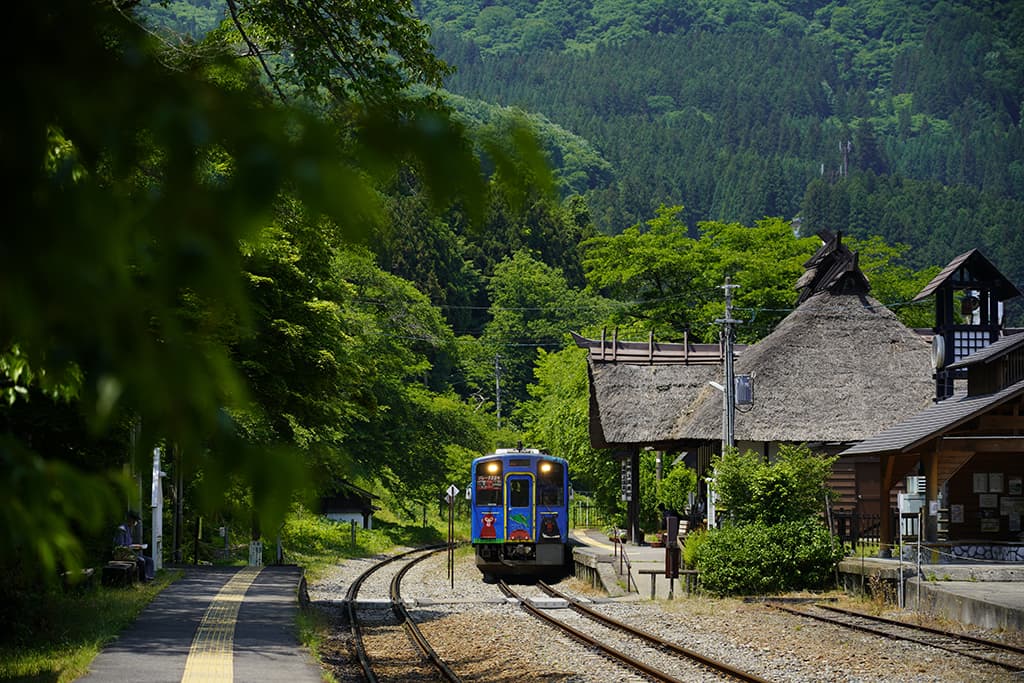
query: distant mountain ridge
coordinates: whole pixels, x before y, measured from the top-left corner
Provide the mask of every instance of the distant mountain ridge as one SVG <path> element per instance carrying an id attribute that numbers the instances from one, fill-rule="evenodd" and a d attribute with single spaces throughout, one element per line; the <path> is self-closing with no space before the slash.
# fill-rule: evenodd
<path id="1" fill-rule="evenodd" d="M 879 235 L 890 243 L 909 243 L 908 266 L 941 265 L 968 248 L 979 247 L 1015 282 L 1024 284 L 1024 135 L 1020 115 L 1024 97 L 1024 3 L 1008 0 L 984 3 L 914 0 L 729 0 L 417 0 L 412 6 L 431 27 L 438 55 L 458 68 L 446 83 L 452 106 L 475 125 L 488 125 L 521 109 L 537 126 L 564 196 L 582 195 L 597 229 L 610 234 L 649 219 L 659 205 L 685 205 L 682 216 L 692 228 L 702 219 L 750 223 L 765 216 L 797 218 L 804 235 L 825 227 L 861 237 Z M 199 38 L 223 18 L 223 0 L 143 0 L 146 16 L 173 29 Z"/>
<path id="2" fill-rule="evenodd" d="M 825 227 L 912 245 L 908 257 L 914 267 L 943 263 L 967 248 L 979 246 L 1017 282 L 1024 280 L 1024 145 L 1020 111 L 1024 96 L 1024 3 L 999 1 L 980 6 L 965 3 L 881 0 L 778 2 L 531 0 L 493 4 L 480 0 L 419 0 L 417 8 L 432 27 L 439 56 L 458 68 L 446 87 L 462 96 L 536 112 L 590 142 L 615 172 L 609 183 L 592 183 L 584 193 L 598 229 L 611 234 L 649 218 L 659 204 L 684 204 L 687 223 L 709 220 L 752 222 L 764 216 L 799 217 L 805 235 Z"/>

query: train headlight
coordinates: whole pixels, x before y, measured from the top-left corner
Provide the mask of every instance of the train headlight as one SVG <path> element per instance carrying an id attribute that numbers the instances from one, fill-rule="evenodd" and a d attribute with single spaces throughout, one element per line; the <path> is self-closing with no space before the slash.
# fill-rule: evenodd
<path id="1" fill-rule="evenodd" d="M 499 464 L 496 462 L 488 463 L 486 469 L 488 473 L 493 474 L 499 472 Z"/>
<path id="2" fill-rule="evenodd" d="M 547 462 L 542 462 L 539 467 L 541 473 L 548 473 L 551 471 L 552 467 L 551 463 Z"/>

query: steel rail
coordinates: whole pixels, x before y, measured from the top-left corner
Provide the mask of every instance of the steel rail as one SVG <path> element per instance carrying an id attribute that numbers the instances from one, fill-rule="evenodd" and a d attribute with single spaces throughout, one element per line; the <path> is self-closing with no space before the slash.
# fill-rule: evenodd
<path id="1" fill-rule="evenodd" d="M 379 562 L 361 574 L 350 584 L 345 597 L 347 615 L 356 655 L 367 683 L 377 683 L 377 679 L 366 651 L 355 606 L 356 598 L 361 587 L 367 578 L 380 569 L 409 555 L 426 550 L 437 550 L 447 546 L 438 546 L 434 545 L 411 550 L 394 555 Z"/>
<path id="2" fill-rule="evenodd" d="M 597 640 L 588 634 L 554 618 L 530 604 L 509 587 L 504 581 L 499 581 L 498 587 L 507 596 L 518 600 L 522 608 L 536 617 L 568 633 L 586 645 L 597 648 L 613 659 L 626 664 L 646 675 L 656 680 L 668 683 L 685 683 L 680 679 L 673 677 L 635 658 L 605 644 Z"/>
<path id="3" fill-rule="evenodd" d="M 549 595 L 566 600 L 573 610 L 589 618 L 642 639 L 660 648 L 664 649 L 731 677 L 749 683 L 771 683 L 756 675 L 736 668 L 674 643 L 666 641 L 660 637 L 615 619 L 590 608 L 577 599 L 559 591 L 540 580 L 537 585 Z"/>
<path id="4" fill-rule="evenodd" d="M 967 643 L 979 645 L 1020 655 L 1024 655 L 1024 647 L 1022 647 L 965 634 L 960 634 L 945 630 L 922 625 L 903 622 L 898 620 L 869 614 L 828 605 L 815 605 L 822 609 L 851 616 L 863 618 L 885 623 L 952 638 Z"/>
<path id="5" fill-rule="evenodd" d="M 401 582 L 407 572 L 414 566 L 440 550 L 436 549 L 407 563 L 392 579 L 390 590 L 393 611 L 414 643 L 420 650 L 451 683 L 460 683 L 461 679 L 440 657 L 432 647 L 422 632 L 412 619 L 401 598 L 400 587 Z"/>
<path id="6" fill-rule="evenodd" d="M 781 611 L 830 624 L 874 634 L 894 640 L 902 640 L 938 649 L 1015 672 L 1022 672 L 1021 666 L 1015 665 L 972 652 L 920 638 L 899 634 L 876 627 L 863 624 L 852 623 L 836 617 L 817 614 L 792 608 L 768 601 L 765 604 Z M 956 635 L 939 629 L 919 628 L 914 625 L 858 613 L 845 615 L 912 631 L 919 630 L 959 640 Z M 816 604 L 818 608 L 829 610 L 834 609 Z"/>

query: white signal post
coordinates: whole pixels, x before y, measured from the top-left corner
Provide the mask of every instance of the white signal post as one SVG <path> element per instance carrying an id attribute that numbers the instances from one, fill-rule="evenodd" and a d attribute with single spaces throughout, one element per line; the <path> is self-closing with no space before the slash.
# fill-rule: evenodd
<path id="1" fill-rule="evenodd" d="M 448 487 L 446 497 L 448 504 L 448 546 L 447 550 L 448 560 L 448 575 L 452 590 L 454 590 L 454 513 L 454 502 L 460 491 L 457 486 L 453 484 Z"/>

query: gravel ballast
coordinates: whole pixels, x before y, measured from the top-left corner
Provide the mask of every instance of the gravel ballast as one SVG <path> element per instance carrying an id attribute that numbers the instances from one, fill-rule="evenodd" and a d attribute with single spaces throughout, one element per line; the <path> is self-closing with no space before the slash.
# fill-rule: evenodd
<path id="1" fill-rule="evenodd" d="M 925 646 L 893 640 L 817 622 L 774 610 L 756 602 L 695 596 L 668 601 L 652 601 L 633 594 L 612 600 L 571 577 L 556 584 L 560 591 L 587 598 L 609 616 L 769 680 L 784 682 L 882 682 L 1020 681 L 1010 672 Z M 527 681 L 596 683 L 646 680 L 531 616 L 504 597 L 495 585 L 484 583 L 468 548 L 457 551 L 454 581 L 449 577 L 444 551 L 410 569 L 401 586 L 403 600 L 435 650 L 463 680 L 523 683 Z M 313 606 L 328 615 L 332 630 L 321 646 L 321 658 L 339 683 L 363 680 L 352 649 L 343 607 L 347 586 L 373 563 L 366 558 L 340 564 L 308 586 Z M 439 680 L 430 676 L 428 667 L 409 662 L 406 680 Z M 368 583 L 358 597 L 358 601 L 387 599 Z M 852 608 L 867 611 L 875 605 L 832 594 Z M 538 594 L 527 581 L 512 586 L 525 595 Z M 991 638 L 998 634 L 962 627 L 973 634 Z M 890 610 L 886 616 L 923 618 Z M 677 675 L 686 680 L 702 680 L 691 673 Z M 386 680 L 403 680 L 392 671 Z M 936 624 L 943 628 L 959 627 L 948 623 Z"/>

